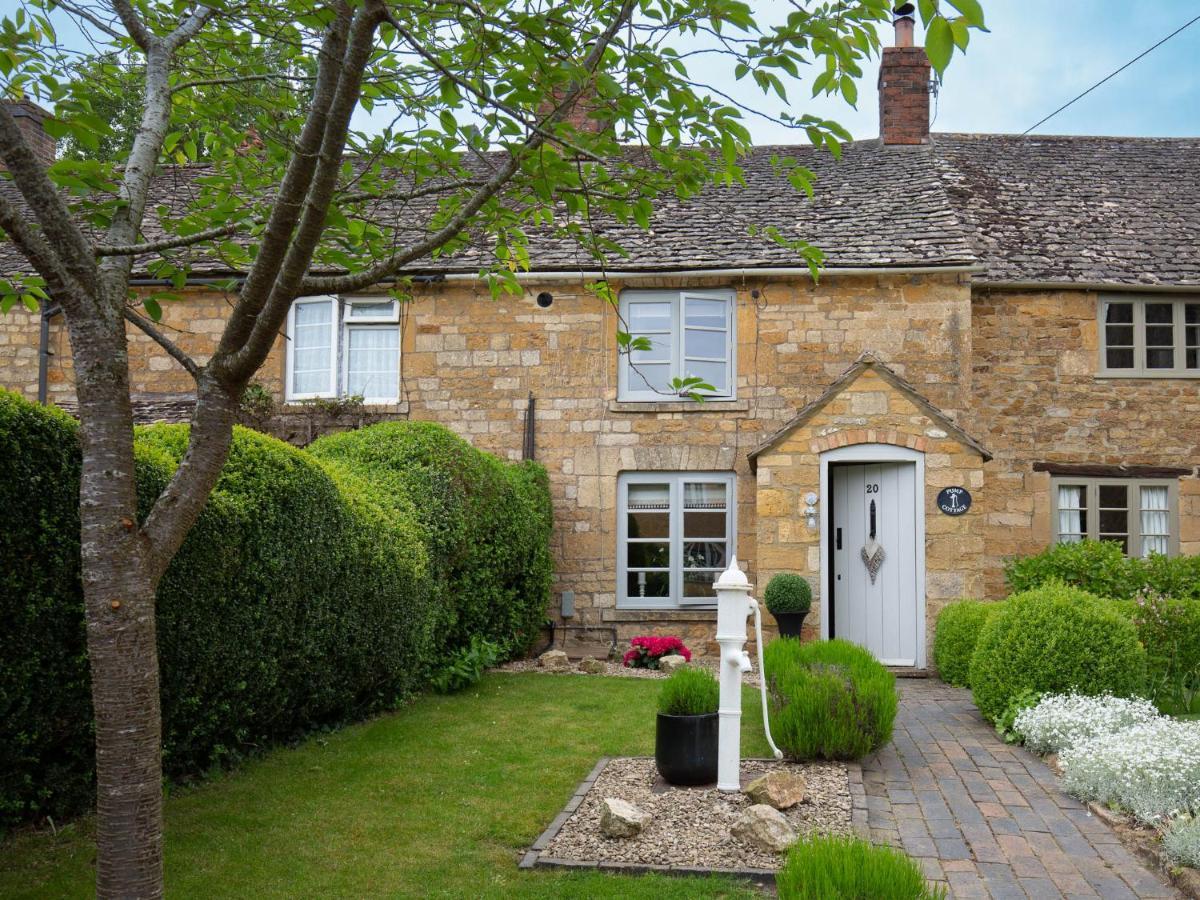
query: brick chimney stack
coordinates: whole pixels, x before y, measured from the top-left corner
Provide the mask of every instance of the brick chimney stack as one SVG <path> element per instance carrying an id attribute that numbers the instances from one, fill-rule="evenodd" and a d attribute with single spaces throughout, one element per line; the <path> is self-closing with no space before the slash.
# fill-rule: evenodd
<path id="1" fill-rule="evenodd" d="M 44 120 L 52 115 L 47 110 L 27 99 L 2 101 L 21 131 L 25 141 L 36 157 L 45 165 L 51 165 L 56 159 L 56 140 L 45 131 Z M 4 165 L 0 163 L 0 169 Z"/>
<path id="2" fill-rule="evenodd" d="M 930 75 L 931 68 L 924 48 L 914 46 L 914 8 L 912 3 L 904 3 L 896 7 L 894 23 L 896 37 L 895 46 L 887 47 L 883 51 L 878 83 L 880 111 L 880 138 L 884 144 L 913 145 L 927 143 L 929 139 Z"/>

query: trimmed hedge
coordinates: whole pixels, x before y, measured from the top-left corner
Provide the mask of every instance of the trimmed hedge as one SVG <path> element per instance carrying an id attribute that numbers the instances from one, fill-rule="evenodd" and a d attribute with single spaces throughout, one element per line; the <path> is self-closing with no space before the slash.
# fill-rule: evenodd
<path id="1" fill-rule="evenodd" d="M 770 717 L 771 731 L 781 749 L 792 759 L 856 759 L 870 754 L 890 740 L 898 705 L 894 676 L 865 649 L 841 639 L 805 643 L 785 637 L 768 643 L 764 651 L 764 665 L 771 700 Z"/>
<path id="2" fill-rule="evenodd" d="M 971 660 L 978 638 L 987 622 L 1000 608 L 1000 604 L 967 599 L 947 605 L 940 613 L 937 620 L 934 643 L 935 664 L 942 680 L 949 684 L 964 687 L 969 687 L 969 673 Z"/>
<path id="3" fill-rule="evenodd" d="M 237 428 L 227 465 L 200 518 L 162 580 L 158 593 L 158 637 L 162 684 L 164 769 L 171 779 L 197 775 L 269 746 L 387 709 L 420 688 L 458 646 L 447 634 L 457 597 L 438 581 L 425 523 L 412 500 L 389 483 L 320 459 L 267 436 Z M 0 445 L 8 470 L 0 483 L 0 610 L 7 624 L 0 631 L 0 825 L 46 815 L 61 818 L 86 808 L 93 800 L 93 753 L 89 684 L 79 576 L 78 429 L 73 419 L 0 390 Z M 181 458 L 188 435 L 184 425 L 140 428 L 135 442 L 139 498 L 143 516 Z M 532 507 L 546 512 L 509 527 L 507 537 L 525 548 L 549 535 L 549 497 L 537 468 L 525 466 L 505 484 L 498 501 L 524 516 Z M 535 600 L 523 599 L 518 615 L 498 608 L 490 634 L 533 617 L 530 608 L 548 599 L 545 591 Z M 521 584 L 543 583 L 549 548 L 526 559 L 539 573 Z M 519 646 L 529 635 L 514 631 L 504 635 L 506 646 Z M 485 457 L 468 447 L 458 458 Z"/>
<path id="4" fill-rule="evenodd" d="M 1200 600 L 1200 556 L 1167 557 L 1155 555 L 1147 559 L 1127 558 L 1116 541 L 1086 541 L 1058 544 L 1038 554 L 1011 560 L 1005 565 L 1005 576 L 1013 592 L 1020 593 L 1039 587 L 1053 581 L 1060 581 L 1105 598 L 1131 600 L 1144 590 L 1174 597 Z"/>
<path id="5" fill-rule="evenodd" d="M 993 723 L 1003 714 L 1012 700 L 1024 692 L 1105 694 L 1129 698 L 1145 689 L 1147 660 L 1134 625 L 1110 602 L 1077 588 L 1055 581 L 1040 587 L 1008 598 L 997 613 L 990 618 L 979 637 L 972 659 L 969 679 L 976 705 Z"/>
<path id="6" fill-rule="evenodd" d="M 322 437 L 306 449 L 314 456 L 369 479 L 379 494 L 411 502 L 417 518 L 425 530 L 435 585 L 434 600 L 445 647 L 460 647 L 477 634 L 498 644 L 505 659 L 528 649 L 545 619 L 553 570 L 549 546 L 552 518 L 546 470 L 534 462 L 511 465 L 481 452 L 442 426 L 426 422 L 391 422 Z"/>

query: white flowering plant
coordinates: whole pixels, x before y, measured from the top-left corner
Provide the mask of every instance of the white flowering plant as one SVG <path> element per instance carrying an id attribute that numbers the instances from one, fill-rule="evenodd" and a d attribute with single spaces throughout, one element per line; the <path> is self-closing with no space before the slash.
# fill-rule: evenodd
<path id="1" fill-rule="evenodd" d="M 1200 813 L 1200 723 L 1159 718 L 1118 731 L 1083 740 L 1059 755 L 1059 763 L 1063 771 L 1063 788 L 1083 800 L 1092 800 L 1126 809 L 1142 822 L 1161 826 L 1174 815 Z"/>
<path id="2" fill-rule="evenodd" d="M 1153 721 L 1159 717 L 1157 709 L 1148 700 L 1119 698 L 1108 695 L 1092 696 L 1071 693 L 1045 695 L 1034 705 L 1021 711 L 1013 722 L 1012 731 L 1023 740 L 1028 748 L 1037 753 L 1058 753 L 1070 749 L 1085 740 L 1117 732 L 1135 725 Z"/>
<path id="3" fill-rule="evenodd" d="M 1200 817 L 1183 815 L 1174 819 L 1163 835 L 1163 848 L 1171 862 L 1178 865 L 1200 868 Z"/>

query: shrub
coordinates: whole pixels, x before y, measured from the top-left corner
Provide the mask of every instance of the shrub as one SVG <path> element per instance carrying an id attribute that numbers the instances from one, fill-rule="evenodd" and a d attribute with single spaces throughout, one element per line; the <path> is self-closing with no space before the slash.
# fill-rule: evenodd
<path id="1" fill-rule="evenodd" d="M 1134 626 L 1107 602 L 1077 588 L 1053 582 L 1042 587 L 1010 597 L 988 621 L 979 638 L 970 666 L 970 682 L 975 702 L 985 716 L 995 722 L 1013 698 L 1024 691 L 1099 694 L 1127 697 L 1141 693 L 1145 688 L 1146 660 Z"/>
<path id="2" fill-rule="evenodd" d="M 811 607 L 812 597 L 811 587 L 806 579 L 794 573 L 778 573 L 770 579 L 764 593 L 764 601 L 768 609 L 773 615 L 781 614 L 808 613 Z"/>
<path id="3" fill-rule="evenodd" d="M 314 456 L 369 480 L 380 495 L 392 498 L 400 508 L 412 510 L 424 529 L 435 586 L 433 599 L 442 636 L 439 651 L 466 646 L 475 634 L 499 644 L 503 659 L 520 654 L 533 642 L 546 617 L 553 567 L 549 546 L 552 518 L 547 476 L 543 467 L 530 461 L 513 466 L 476 449 L 444 427 L 433 423 L 396 421 L 322 437 L 307 448 Z"/>
<path id="4" fill-rule="evenodd" d="M 988 619 L 999 610 L 999 604 L 972 600 L 961 600 L 945 607 L 938 616 L 934 644 L 934 656 L 939 675 L 946 683 L 963 687 L 969 686 L 969 676 L 970 662 L 979 636 Z"/>
<path id="5" fill-rule="evenodd" d="M 780 900 L 859 900 L 863 898 L 888 898 L 892 900 L 932 900 L 946 896 L 943 888 L 927 886 L 921 868 L 902 852 L 890 847 L 873 845 L 865 841 L 841 836 L 814 835 L 803 837 L 790 849 L 776 880 Z"/>
<path id="6" fill-rule="evenodd" d="M 1013 592 L 1024 592 L 1057 580 L 1106 598 L 1131 601 L 1143 590 L 1180 598 L 1200 599 L 1200 556 L 1169 557 L 1155 554 L 1147 559 L 1125 558 L 1119 543 L 1086 541 L 1058 544 L 1038 554 L 1009 561 L 1005 567 L 1006 578 Z"/>
<path id="7" fill-rule="evenodd" d="M 999 737 L 1007 743 L 1012 744 L 1021 742 L 1022 737 L 1015 729 L 1015 724 L 1017 720 L 1025 711 L 1034 707 L 1040 702 L 1043 696 L 1042 692 L 1025 690 L 1010 698 L 1004 710 L 995 720 L 995 729 Z"/>
<path id="8" fill-rule="evenodd" d="M 1140 594 L 1131 609 L 1131 616 L 1147 654 L 1149 667 L 1148 694 L 1163 712 L 1169 714 L 1200 713 L 1200 600 L 1175 598 L 1148 591 Z"/>
<path id="9" fill-rule="evenodd" d="M 623 655 L 623 663 L 625 667 L 657 669 L 659 661 L 664 655 L 680 655 L 687 661 L 691 661 L 691 652 L 677 636 L 638 636 L 631 639 L 631 649 Z"/>
<path id="10" fill-rule="evenodd" d="M 713 674 L 706 669 L 685 667 L 679 669 L 664 681 L 658 697 L 658 711 L 662 714 L 674 716 L 703 715 L 717 712 L 719 704 L 719 685 Z"/>
<path id="11" fill-rule="evenodd" d="M 493 642 L 476 635 L 471 640 L 469 645 L 452 652 L 447 663 L 432 675 L 431 684 L 439 693 L 453 693 L 475 684 L 480 680 L 485 670 L 497 662 L 500 655 L 500 647 Z"/>
<path id="12" fill-rule="evenodd" d="M 1164 850 L 1171 861 L 1176 865 L 1200 868 L 1200 818 L 1192 816 L 1180 816 L 1173 820 L 1162 838 Z"/>
<path id="13" fill-rule="evenodd" d="M 174 779 L 195 775 L 271 745 L 384 710 L 421 687 L 443 662 L 442 611 L 436 602 L 449 594 L 433 581 L 424 528 L 407 497 L 267 436 L 237 428 L 225 469 L 202 513 L 159 585 L 157 607 L 165 774 Z M 0 775 L 0 825 L 46 815 L 60 818 L 86 808 L 93 796 L 92 720 L 79 571 L 79 445 L 75 420 L 0 390 L 0 446 L 8 471 L 0 483 Z M 187 429 L 180 425 L 139 429 L 135 446 L 139 505 L 144 516 L 186 449 Z M 536 494 L 538 474 L 525 468 L 520 475 Z M 531 515 L 526 531 L 544 533 L 544 520 Z M 521 620 L 498 608 L 493 613 L 500 623 Z"/>
<path id="14" fill-rule="evenodd" d="M 784 638 L 767 644 L 764 654 L 764 665 L 771 697 L 770 726 L 779 745 L 793 759 L 856 759 L 875 751 L 890 739 L 897 707 L 894 677 L 866 649 L 842 640 L 803 643 Z"/>
<path id="15" fill-rule="evenodd" d="M 1135 564 L 1125 556 L 1120 545 L 1115 542 L 1086 540 L 1074 543 L 1060 543 L 1038 554 L 1009 561 L 1005 567 L 1005 576 L 1013 593 L 1022 593 L 1041 587 L 1053 581 L 1060 581 L 1102 597 L 1118 599 L 1132 599 L 1140 586 Z"/>
<path id="16" fill-rule="evenodd" d="M 1130 811 L 1143 822 L 1156 823 L 1175 813 L 1200 814 L 1200 722 L 1184 722 L 1164 717 L 1119 731 L 1091 738 L 1060 754 L 1064 789 L 1081 799 L 1116 805 Z"/>
<path id="17" fill-rule="evenodd" d="M 1043 697 L 1036 705 L 1023 711 L 1016 717 L 1013 728 L 1031 750 L 1038 753 L 1057 753 L 1071 749 L 1082 742 L 1101 735 L 1112 734 L 1135 725 L 1153 721 L 1159 717 L 1154 705 L 1141 698 L 1128 699 L 1105 696 L 1094 697 L 1075 694 L 1052 694 Z"/>

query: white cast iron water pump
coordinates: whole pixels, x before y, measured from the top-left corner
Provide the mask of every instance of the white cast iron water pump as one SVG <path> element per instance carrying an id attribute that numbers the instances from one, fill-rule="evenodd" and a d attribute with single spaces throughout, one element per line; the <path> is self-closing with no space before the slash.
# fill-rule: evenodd
<path id="1" fill-rule="evenodd" d="M 774 744 L 769 727 L 760 612 L 759 604 L 750 595 L 751 586 L 733 556 L 729 566 L 713 585 L 717 596 L 718 613 L 716 638 L 721 648 L 719 681 L 720 687 L 719 716 L 718 775 L 717 788 L 723 791 L 740 791 L 740 725 L 742 701 L 742 674 L 752 669 L 750 658 L 744 648 L 747 637 L 747 618 L 752 611 L 754 615 L 764 729 L 767 741 L 776 759 L 782 759 L 783 754 Z"/>

